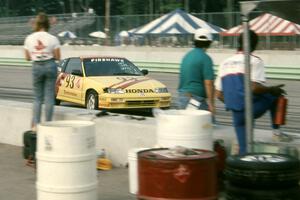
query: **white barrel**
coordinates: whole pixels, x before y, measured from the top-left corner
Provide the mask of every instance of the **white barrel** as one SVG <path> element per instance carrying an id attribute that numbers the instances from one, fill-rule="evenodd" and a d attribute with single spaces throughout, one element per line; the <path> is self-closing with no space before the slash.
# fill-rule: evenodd
<path id="1" fill-rule="evenodd" d="M 129 176 L 129 192 L 132 194 L 137 194 L 138 190 L 138 171 L 137 156 L 138 152 L 148 149 L 149 148 L 133 148 L 128 151 L 128 158 L 129 172 L 128 170 Z"/>
<path id="2" fill-rule="evenodd" d="M 37 180 L 36 184 L 37 190 L 37 200 L 97 200 L 97 180 L 96 159 L 95 136 L 95 126 L 94 122 L 86 121 L 52 121 L 40 124 L 38 127 L 38 133 L 37 151 L 36 155 L 37 159 Z"/>
<path id="3" fill-rule="evenodd" d="M 204 149 L 209 150 L 213 150 L 212 120 L 210 112 L 202 110 L 164 110 L 166 111 L 161 111 L 156 114 L 157 126 L 157 142 L 158 146 L 163 147 L 167 147 L 171 148 L 177 146 L 182 146 L 188 148 Z"/>

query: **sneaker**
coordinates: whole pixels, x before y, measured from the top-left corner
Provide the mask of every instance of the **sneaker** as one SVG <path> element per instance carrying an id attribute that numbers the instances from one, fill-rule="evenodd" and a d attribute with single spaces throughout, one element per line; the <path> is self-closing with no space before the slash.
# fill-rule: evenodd
<path id="1" fill-rule="evenodd" d="M 26 166 L 27 166 L 31 167 L 35 169 L 36 167 L 36 162 L 32 157 L 31 155 L 27 160 L 26 162 Z"/>
<path id="2" fill-rule="evenodd" d="M 289 135 L 285 134 L 281 132 L 279 133 L 273 133 L 272 140 L 275 142 L 289 142 L 293 140 L 293 138 Z"/>

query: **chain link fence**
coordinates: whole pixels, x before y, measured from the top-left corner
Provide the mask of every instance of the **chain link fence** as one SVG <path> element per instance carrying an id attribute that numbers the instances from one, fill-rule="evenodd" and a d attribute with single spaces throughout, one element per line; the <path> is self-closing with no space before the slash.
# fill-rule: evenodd
<path id="1" fill-rule="evenodd" d="M 78 37 L 74 38 L 70 38 L 66 36 L 60 38 L 62 44 L 75 45 L 109 45 L 113 46 L 122 45 L 132 45 L 139 46 L 143 45 L 158 46 L 187 47 L 193 47 L 192 35 L 174 35 L 168 36 L 164 35 L 150 36 L 139 36 L 135 35 L 130 37 L 122 37 L 118 34 L 122 31 L 128 31 L 141 26 L 161 16 L 162 15 L 120 15 L 110 16 L 109 20 L 110 26 L 108 38 L 97 38 L 88 36 L 91 32 L 100 31 L 105 32 L 105 18 L 106 17 L 88 13 L 72 13 L 74 14 L 52 15 L 49 17 L 54 20 L 49 32 L 57 36 L 58 34 L 64 31 L 69 31 L 74 33 Z M 22 45 L 26 36 L 32 32 L 32 23 L 35 16 L 30 16 L 28 17 L 18 17 L 0 18 L 0 45 Z M 241 24 L 240 12 L 221 12 L 219 13 L 190 13 L 193 15 L 211 24 L 227 29 Z M 300 35 L 294 36 L 276 36 L 271 37 L 265 36 L 260 37 L 260 49 L 286 49 L 291 50 L 300 48 Z M 213 48 L 236 48 L 237 44 L 237 37 L 223 37 L 217 36 L 216 40 L 213 44 Z M 253 12 L 250 17 L 252 19 L 260 15 L 260 12 Z"/>

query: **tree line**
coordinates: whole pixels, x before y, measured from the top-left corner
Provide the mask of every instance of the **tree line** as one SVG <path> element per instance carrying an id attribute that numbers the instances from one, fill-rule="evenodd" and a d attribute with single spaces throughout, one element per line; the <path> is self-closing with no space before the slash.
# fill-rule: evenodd
<path id="1" fill-rule="evenodd" d="M 92 9 L 98 16 L 105 16 L 105 2 L 110 1 L 110 15 L 136 15 L 159 14 L 163 14 L 171 11 L 177 8 L 180 8 L 190 13 L 218 12 L 231 11 L 238 11 L 238 2 L 242 0 L 51 0 L 0 0 L 0 17 L 29 16 L 34 15 L 42 11 L 48 14 L 62 14 L 78 12 L 86 12 Z"/>

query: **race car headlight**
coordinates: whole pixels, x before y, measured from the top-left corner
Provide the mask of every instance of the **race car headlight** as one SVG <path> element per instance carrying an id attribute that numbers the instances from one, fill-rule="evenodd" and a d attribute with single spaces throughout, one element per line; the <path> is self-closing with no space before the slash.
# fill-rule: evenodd
<path id="1" fill-rule="evenodd" d="M 123 94 L 126 92 L 122 89 L 118 88 L 107 88 L 106 91 L 107 93 L 114 94 Z"/>
<path id="2" fill-rule="evenodd" d="M 154 89 L 155 93 L 168 93 L 168 89 L 166 88 L 156 88 Z"/>

